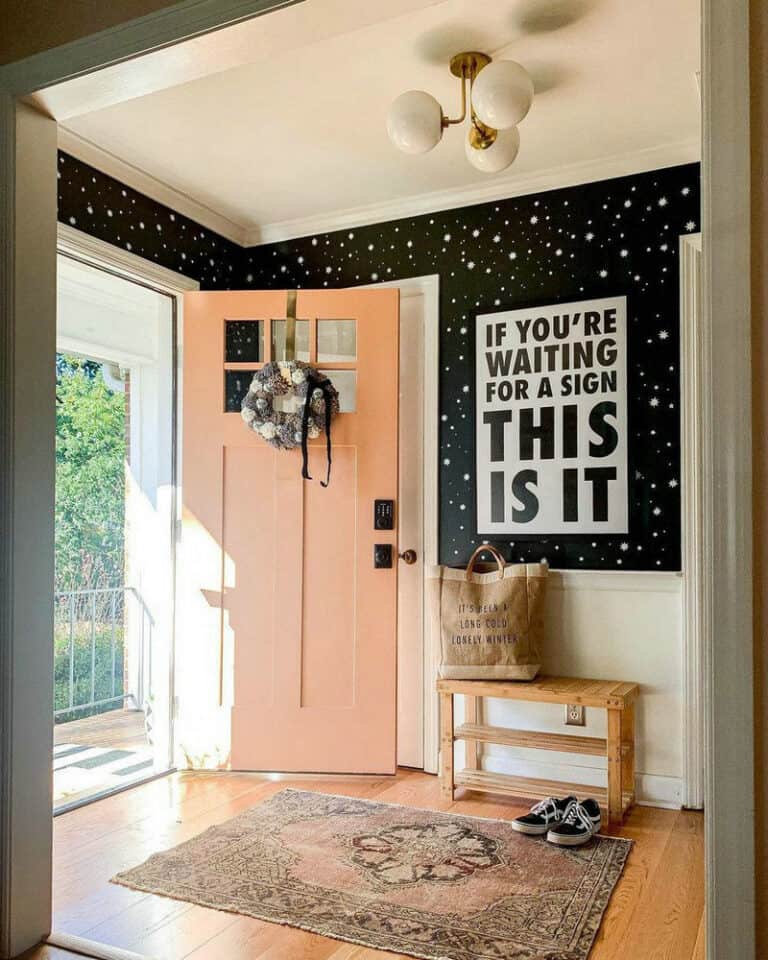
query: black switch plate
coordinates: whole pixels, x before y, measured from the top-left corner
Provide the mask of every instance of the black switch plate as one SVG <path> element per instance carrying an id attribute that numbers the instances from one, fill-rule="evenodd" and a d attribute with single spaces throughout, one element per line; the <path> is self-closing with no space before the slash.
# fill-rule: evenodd
<path id="1" fill-rule="evenodd" d="M 392 544 L 374 544 L 374 567 L 378 569 L 383 568 L 392 568 Z"/>
<path id="2" fill-rule="evenodd" d="M 379 530 L 390 530 L 394 529 L 394 500 L 377 499 L 374 503 L 374 529 Z"/>

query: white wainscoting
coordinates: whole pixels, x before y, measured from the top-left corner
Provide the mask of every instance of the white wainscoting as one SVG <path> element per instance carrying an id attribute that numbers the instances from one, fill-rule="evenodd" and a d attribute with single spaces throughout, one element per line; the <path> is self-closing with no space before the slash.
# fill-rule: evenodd
<path id="1" fill-rule="evenodd" d="M 642 686 L 637 709 L 637 792 L 639 802 L 678 809 L 682 801 L 683 751 L 682 576 L 674 573 L 551 571 L 547 603 L 547 639 L 542 673 L 635 681 Z M 606 785 L 606 761 L 600 758 L 487 744 L 481 754 L 481 765 L 491 771 L 592 785 Z M 585 728 L 565 728 L 563 706 L 534 704 L 487 698 L 482 705 L 483 722 L 501 726 L 602 737 L 606 736 L 606 711 L 587 707 Z M 462 698 L 457 697 L 457 723 L 461 721 Z M 457 745 L 457 762 L 461 763 L 463 746 Z"/>

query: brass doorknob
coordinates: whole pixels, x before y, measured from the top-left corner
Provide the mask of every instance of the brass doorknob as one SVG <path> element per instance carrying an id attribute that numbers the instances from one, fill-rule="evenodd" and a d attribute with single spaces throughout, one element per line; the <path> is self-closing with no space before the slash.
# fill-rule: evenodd
<path id="1" fill-rule="evenodd" d="M 407 549 L 402 553 L 398 554 L 399 558 L 403 560 L 406 564 L 411 565 L 415 563 L 417 559 L 417 555 L 415 550 L 411 549 Z"/>

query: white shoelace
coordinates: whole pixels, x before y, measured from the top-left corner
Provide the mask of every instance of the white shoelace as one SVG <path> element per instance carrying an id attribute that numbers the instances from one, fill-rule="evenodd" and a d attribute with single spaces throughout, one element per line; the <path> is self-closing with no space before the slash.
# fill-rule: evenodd
<path id="1" fill-rule="evenodd" d="M 589 815 L 583 806 L 577 801 L 572 801 L 566 810 L 562 823 L 569 825 L 580 825 L 586 828 L 590 833 L 594 831 L 594 825 Z"/>
<path id="2" fill-rule="evenodd" d="M 557 819 L 558 813 L 559 811 L 554 798 L 548 797 L 534 805 L 529 812 L 532 815 L 541 815 L 548 819 L 550 818 Z"/>

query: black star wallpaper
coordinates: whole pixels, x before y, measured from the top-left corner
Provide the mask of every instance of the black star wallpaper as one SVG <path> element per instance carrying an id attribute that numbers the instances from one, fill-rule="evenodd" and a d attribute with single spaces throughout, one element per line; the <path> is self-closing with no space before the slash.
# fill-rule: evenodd
<path id="1" fill-rule="evenodd" d="M 463 565 L 480 540 L 476 535 L 474 476 L 474 315 L 519 307 L 621 295 L 627 296 L 630 527 L 628 536 L 566 536 L 494 541 L 510 560 L 548 560 L 553 568 L 668 570 L 680 569 L 680 502 L 679 237 L 700 230 L 699 165 L 692 164 L 537 194 L 244 249 L 64 154 L 60 164 L 60 220 L 200 280 L 203 289 L 346 286 L 432 274 L 440 275 L 440 558 L 443 563 Z"/>
<path id="2" fill-rule="evenodd" d="M 679 236 L 699 230 L 699 165 L 692 164 L 559 190 L 257 247 L 246 252 L 243 285 L 252 288 L 344 286 L 432 274 L 440 275 L 440 560 L 448 564 L 464 564 L 482 539 L 476 536 L 474 474 L 474 315 L 526 306 L 626 294 L 628 303 L 628 379 L 630 530 L 628 537 L 575 536 L 494 541 L 510 560 L 537 561 L 545 557 L 553 568 L 675 570 L 680 568 Z"/>
<path id="3" fill-rule="evenodd" d="M 237 285 L 242 248 L 226 238 L 123 184 L 119 181 L 60 151 L 58 157 L 58 220 L 172 270 L 182 273 L 199 281 L 203 289 L 230 289 Z"/>

